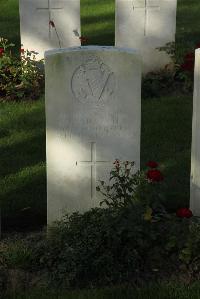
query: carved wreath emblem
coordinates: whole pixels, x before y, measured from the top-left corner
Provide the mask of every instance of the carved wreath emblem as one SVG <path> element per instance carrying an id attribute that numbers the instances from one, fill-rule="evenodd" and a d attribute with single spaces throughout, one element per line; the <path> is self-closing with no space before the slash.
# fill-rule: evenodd
<path id="1" fill-rule="evenodd" d="M 90 56 L 86 61 L 86 62 L 79 66 L 75 71 L 72 77 L 71 88 L 72 86 L 72 91 L 76 99 L 83 103 L 92 103 L 98 105 L 100 105 L 109 100 L 109 98 L 113 95 L 115 87 L 115 81 L 114 74 L 107 65 L 103 63 L 99 57 L 95 56 Z"/>

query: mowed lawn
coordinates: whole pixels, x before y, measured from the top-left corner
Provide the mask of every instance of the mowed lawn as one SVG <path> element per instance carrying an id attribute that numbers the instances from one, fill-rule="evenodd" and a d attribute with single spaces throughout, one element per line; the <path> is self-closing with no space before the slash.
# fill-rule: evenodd
<path id="1" fill-rule="evenodd" d="M 0 103 L 0 198 L 2 202 L 2 215 L 4 219 L 4 227 L 13 224 L 16 228 L 16 223 L 21 222 L 32 227 L 40 223 L 46 223 L 46 176 L 45 153 L 45 119 L 44 96 L 39 101 L 23 103 Z M 159 162 L 165 176 L 165 185 L 168 207 L 173 210 L 180 206 L 188 205 L 189 199 L 190 155 L 192 112 L 192 95 L 173 94 L 166 97 L 142 100 L 141 164 L 143 168 L 148 160 L 155 160 Z M 81 0 L 82 34 L 89 39 L 89 44 L 114 45 L 114 0 Z M 194 47 L 196 43 L 200 42 L 200 24 L 199 20 L 200 6 L 200 0 L 178 0 L 177 30 L 177 46 L 180 54 Z M 19 31 L 18 0 L 0 0 L 0 36 L 8 38 L 20 48 Z"/>

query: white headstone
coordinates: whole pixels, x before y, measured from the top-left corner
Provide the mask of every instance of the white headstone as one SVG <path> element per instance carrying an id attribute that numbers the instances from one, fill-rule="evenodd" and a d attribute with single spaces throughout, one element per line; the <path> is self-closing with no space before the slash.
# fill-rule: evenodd
<path id="1" fill-rule="evenodd" d="M 79 37 L 73 31 L 80 33 L 80 0 L 20 0 L 20 18 L 21 38 L 21 42 L 24 49 L 28 49 L 30 51 L 34 51 L 38 52 L 37 59 L 44 58 L 44 52 L 49 49 L 58 48 L 60 47 L 63 48 L 74 46 L 79 46 L 80 42 Z M 56 27 L 57 28 L 53 28 L 49 21 L 53 21 Z"/>
<path id="2" fill-rule="evenodd" d="M 199 216 L 200 216 L 200 49 L 198 49 L 197 51 L 196 49 L 195 62 L 194 87 L 193 111 L 193 118 L 192 139 L 192 143 L 191 164 L 191 186 L 190 203 L 190 207 L 193 212 L 194 215 Z"/>
<path id="3" fill-rule="evenodd" d="M 78 211 L 82 212 L 99 205 L 99 200 L 96 190 L 99 180 L 106 179 L 116 158 L 123 160 L 135 161 L 138 170 L 140 163 L 140 134 L 141 112 L 141 59 L 137 51 L 110 47 L 80 47 L 46 52 L 45 58 L 46 78 L 46 115 L 47 137 L 47 168 L 48 202 L 48 223 L 61 218 L 63 214 Z"/>
<path id="4" fill-rule="evenodd" d="M 115 42 L 116 46 L 140 49 L 143 60 L 143 74 L 153 70 L 157 70 L 164 67 L 171 62 L 170 57 L 163 51 L 161 52 L 155 48 L 164 47 L 167 43 L 175 41 L 176 23 L 176 18 L 177 0 L 116 0 L 116 14 L 115 37 Z"/>

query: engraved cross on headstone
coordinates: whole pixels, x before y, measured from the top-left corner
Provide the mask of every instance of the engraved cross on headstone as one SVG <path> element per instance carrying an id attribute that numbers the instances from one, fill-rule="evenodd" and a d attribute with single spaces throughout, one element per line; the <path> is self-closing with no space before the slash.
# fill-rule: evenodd
<path id="1" fill-rule="evenodd" d="M 90 166 L 91 176 L 91 186 L 90 190 L 91 194 L 91 199 L 94 199 L 96 196 L 96 171 L 97 165 L 111 165 L 111 162 L 107 161 L 98 161 L 96 158 L 96 144 L 95 142 L 91 142 L 90 144 L 91 148 L 91 156 L 90 160 L 76 162 L 77 167 L 79 165 L 86 166 Z"/>
<path id="2" fill-rule="evenodd" d="M 140 9 L 144 10 L 145 14 L 144 25 L 144 36 L 148 35 L 147 34 L 147 29 L 148 15 L 149 11 L 155 10 L 159 11 L 160 10 L 160 6 L 158 5 L 150 5 L 149 2 L 150 1 L 152 0 L 144 0 L 144 4 L 140 6 L 136 6 L 134 3 L 136 2 L 133 0 L 133 10 L 138 9 Z"/>
<path id="3" fill-rule="evenodd" d="M 49 39 L 51 36 L 51 28 L 52 26 L 50 25 L 50 21 L 54 21 L 52 19 L 52 11 L 55 10 L 61 10 L 64 8 L 62 7 L 51 7 L 51 0 L 48 0 L 48 7 L 36 8 L 38 10 L 46 10 L 48 13 L 49 19 L 49 23 L 48 21 L 49 25 Z"/>

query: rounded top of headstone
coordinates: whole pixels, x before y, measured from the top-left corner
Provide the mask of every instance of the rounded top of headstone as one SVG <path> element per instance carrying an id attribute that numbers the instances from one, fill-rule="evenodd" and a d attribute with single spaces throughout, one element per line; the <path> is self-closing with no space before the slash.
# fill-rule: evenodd
<path id="1" fill-rule="evenodd" d="M 136 49 L 120 47 L 108 46 L 82 46 L 80 47 L 74 47 L 58 49 L 54 49 L 46 51 L 45 52 L 45 57 L 46 59 L 49 55 L 50 56 L 57 54 L 68 53 L 84 51 L 90 52 L 91 51 L 97 51 L 116 52 L 120 52 L 134 54 L 139 55 L 140 53 L 140 51 Z"/>

